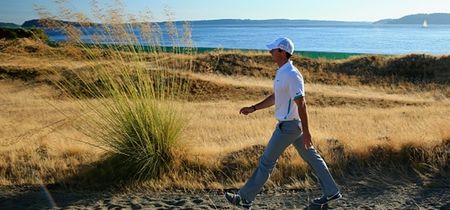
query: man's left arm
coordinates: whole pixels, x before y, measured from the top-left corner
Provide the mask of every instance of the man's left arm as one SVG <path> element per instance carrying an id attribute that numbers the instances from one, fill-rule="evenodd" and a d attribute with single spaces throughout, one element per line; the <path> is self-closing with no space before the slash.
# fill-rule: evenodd
<path id="1" fill-rule="evenodd" d="M 305 97 L 303 96 L 301 97 L 299 97 L 294 100 L 298 107 L 298 112 L 301 122 L 303 134 L 303 144 L 305 149 L 307 149 L 313 146 L 312 142 L 312 138 L 309 130 L 308 117 L 306 102 Z"/>
<path id="2" fill-rule="evenodd" d="M 306 104 L 304 86 L 304 82 L 303 78 L 299 72 L 294 72 L 293 70 L 293 74 L 288 77 L 289 91 L 291 98 L 293 98 L 298 108 L 298 112 L 301 122 L 302 126 L 304 146 L 306 150 L 312 146 L 312 144 L 311 135 L 309 130 L 308 119 L 307 107 Z"/>

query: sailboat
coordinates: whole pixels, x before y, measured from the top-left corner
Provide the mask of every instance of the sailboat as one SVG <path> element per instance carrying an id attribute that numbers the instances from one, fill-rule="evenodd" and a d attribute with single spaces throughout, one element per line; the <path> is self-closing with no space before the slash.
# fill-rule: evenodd
<path id="1" fill-rule="evenodd" d="M 427 20 L 424 20 L 424 21 L 422 25 L 423 28 L 428 28 L 428 24 Z"/>

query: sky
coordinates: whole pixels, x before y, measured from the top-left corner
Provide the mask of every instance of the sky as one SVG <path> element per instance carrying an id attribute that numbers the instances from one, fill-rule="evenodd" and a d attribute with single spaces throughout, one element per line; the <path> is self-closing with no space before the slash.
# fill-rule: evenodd
<path id="1" fill-rule="evenodd" d="M 175 20 L 199 20 L 222 19 L 296 19 L 323 20 L 356 21 L 375 21 L 388 18 L 399 18 L 406 15 L 421 13 L 450 13 L 450 0 L 337 0 L 220 0 L 122 0 L 123 7 L 126 13 L 138 15 L 143 12 L 151 11 L 155 21 L 162 21 L 167 20 L 164 10 L 167 8 L 172 12 Z M 54 0 L 0 0 L 0 22 L 9 22 L 20 24 L 27 20 L 40 18 L 36 11 L 36 6 L 46 9 L 55 15 L 60 14 Z M 90 16 L 91 11 L 90 0 L 61 0 L 66 2 L 66 7 L 73 11 L 77 11 Z M 100 6 L 105 9 L 117 4 L 117 0 L 98 0 Z"/>

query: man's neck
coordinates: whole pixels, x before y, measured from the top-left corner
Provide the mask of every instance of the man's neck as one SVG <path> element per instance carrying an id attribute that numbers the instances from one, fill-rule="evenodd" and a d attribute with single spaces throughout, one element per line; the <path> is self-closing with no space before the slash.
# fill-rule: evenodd
<path id="1" fill-rule="evenodd" d="M 279 67 L 280 68 L 290 60 L 288 59 L 285 59 L 281 60 L 278 62 L 277 63 Z"/>

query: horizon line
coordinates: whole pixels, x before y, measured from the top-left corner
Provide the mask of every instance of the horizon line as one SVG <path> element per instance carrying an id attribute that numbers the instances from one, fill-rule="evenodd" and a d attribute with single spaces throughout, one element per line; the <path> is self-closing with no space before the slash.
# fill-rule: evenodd
<path id="1" fill-rule="evenodd" d="M 183 22 L 185 21 L 190 22 L 211 21 L 235 20 L 246 21 L 274 21 L 278 20 L 287 21 L 313 21 L 334 22 L 355 23 L 373 23 L 377 22 L 381 20 L 386 20 L 399 19 L 407 16 L 418 15 L 442 14 L 449 14 L 450 16 L 450 13 L 447 13 L 440 12 L 436 13 L 417 13 L 403 16 L 399 18 L 384 18 L 373 21 L 363 20 L 357 21 L 359 20 L 341 20 L 319 19 L 296 19 L 282 18 L 262 19 L 240 18 L 225 18 L 203 19 L 196 19 L 184 20 L 180 19 L 171 21 L 174 22 Z M 44 19 L 42 18 L 34 18 L 26 20 L 19 24 L 15 22 L 4 22 L 0 20 L 1 23 L 13 24 L 18 25 L 23 25 L 26 21 Z M 159 23 L 164 22 L 168 22 L 168 20 L 160 20 L 156 21 L 147 21 L 150 22 L 154 22 Z M 59 20 L 71 22 L 77 22 L 75 21 L 66 20 L 62 19 L 56 19 L 54 20 Z M 98 22 L 91 22 L 94 23 L 98 24 Z"/>

